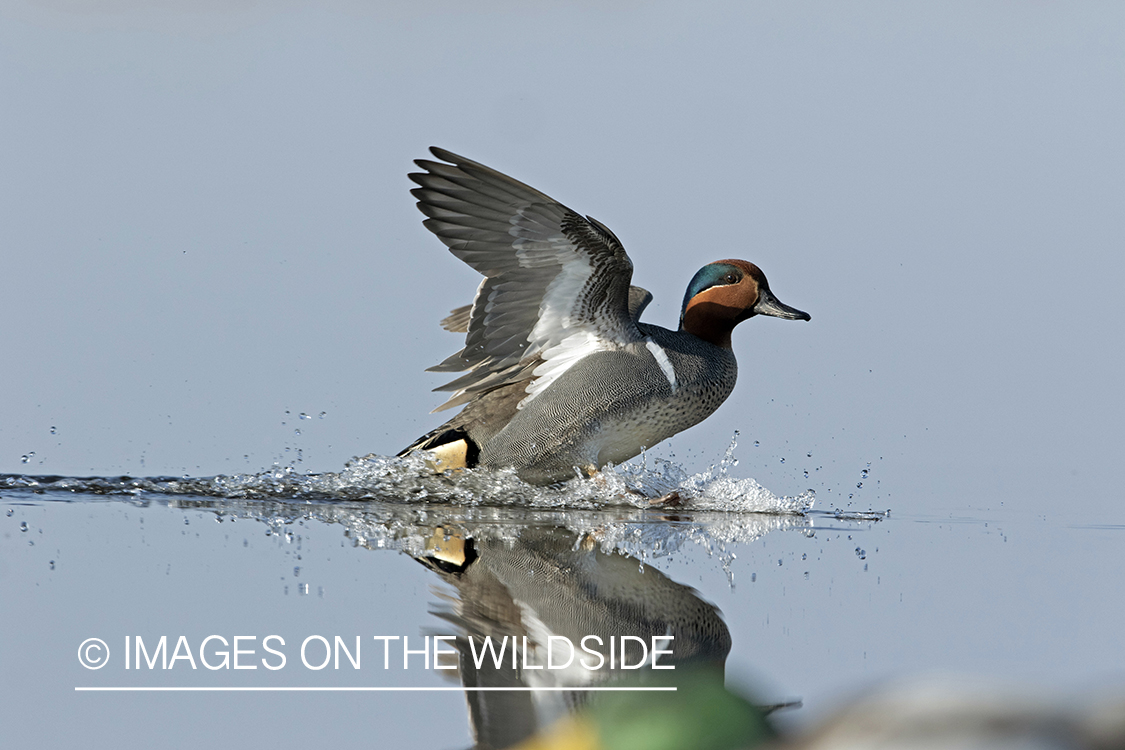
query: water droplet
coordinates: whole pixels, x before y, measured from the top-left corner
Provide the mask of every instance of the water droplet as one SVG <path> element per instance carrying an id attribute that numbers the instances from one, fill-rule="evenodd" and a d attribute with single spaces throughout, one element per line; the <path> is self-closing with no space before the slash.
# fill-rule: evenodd
<path id="1" fill-rule="evenodd" d="M 306 413 L 302 412 L 299 415 L 299 419 L 306 420 L 311 419 L 311 416 Z"/>
<path id="2" fill-rule="evenodd" d="M 810 452 L 809 452 L 806 454 L 808 458 L 811 458 L 813 454 Z"/>
<path id="3" fill-rule="evenodd" d="M 868 477 L 870 469 L 863 469 L 861 473 L 861 479 L 865 479 Z"/>
<path id="4" fill-rule="evenodd" d="M 299 577 L 300 571 L 300 566 L 295 566 L 293 570 L 293 573 L 294 577 Z"/>
<path id="5" fill-rule="evenodd" d="M 756 582 L 756 573 L 752 573 L 751 576 L 751 583 Z"/>
<path id="6" fill-rule="evenodd" d="M 859 489 L 862 489 L 863 484 L 862 481 L 860 482 L 858 482 L 856 486 L 858 490 Z"/>
<path id="7" fill-rule="evenodd" d="M 50 559 L 49 563 L 49 567 L 50 571 L 55 569 L 55 561 Z"/>
<path id="8" fill-rule="evenodd" d="M 296 436 L 300 436 L 301 435 L 301 431 L 300 429 L 296 429 L 295 428 L 294 433 Z"/>
<path id="9" fill-rule="evenodd" d="M 781 458 L 780 459 L 780 463 L 784 464 L 785 462 L 785 458 L 783 457 Z"/>
<path id="10" fill-rule="evenodd" d="M 9 508 L 6 513 L 7 517 L 11 517 L 14 513 L 14 509 Z"/>
<path id="11" fill-rule="evenodd" d="M 760 447 L 760 441 L 756 440 L 754 442 L 754 446 L 756 447 Z"/>
<path id="12" fill-rule="evenodd" d="M 309 585 L 306 583 L 302 583 L 298 585 L 298 593 L 303 596 L 304 595 L 308 595 L 309 591 Z"/>
<path id="13" fill-rule="evenodd" d="M 802 561 L 807 560 L 807 553 L 803 553 L 801 559 L 804 560 Z"/>
<path id="14" fill-rule="evenodd" d="M 327 413 L 323 411 L 319 413 L 318 418 L 322 419 L 325 418 L 326 414 Z"/>
<path id="15" fill-rule="evenodd" d="M 804 470 L 804 477 L 807 478 L 809 477 L 809 472 L 808 470 Z"/>
<path id="16" fill-rule="evenodd" d="M 50 429 L 50 434 L 54 435 L 57 434 L 57 430 L 56 426 L 51 426 Z"/>
<path id="17" fill-rule="evenodd" d="M 859 547 L 855 547 L 855 553 L 859 559 L 864 560 L 866 559 L 866 551 Z"/>
<path id="18" fill-rule="evenodd" d="M 20 523 L 20 528 L 21 532 L 27 532 L 28 530 L 28 526 L 25 520 Z"/>
<path id="19" fill-rule="evenodd" d="M 21 456 L 21 463 L 26 464 L 30 462 L 31 458 L 35 456 L 35 452 L 33 451 L 28 453 Z"/>
<path id="20" fill-rule="evenodd" d="M 190 519 L 186 517 L 184 519 L 184 525 L 190 525 Z"/>

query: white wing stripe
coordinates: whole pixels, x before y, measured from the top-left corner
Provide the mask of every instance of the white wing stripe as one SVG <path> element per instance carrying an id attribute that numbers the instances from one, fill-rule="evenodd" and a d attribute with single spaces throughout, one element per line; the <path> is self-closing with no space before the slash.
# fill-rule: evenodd
<path id="1" fill-rule="evenodd" d="M 669 382 L 673 395 L 677 389 L 677 383 L 676 374 L 673 366 L 664 349 L 657 344 L 652 338 L 645 336 L 645 346 L 652 354 L 657 363 Z"/>
<path id="2" fill-rule="evenodd" d="M 582 359 L 595 352 L 609 349 L 605 342 L 590 331 L 578 330 L 563 338 L 560 343 L 543 352 L 544 362 L 532 371 L 534 378 L 527 388 L 527 395 L 517 407 L 521 408 L 547 388 L 559 377 Z"/>

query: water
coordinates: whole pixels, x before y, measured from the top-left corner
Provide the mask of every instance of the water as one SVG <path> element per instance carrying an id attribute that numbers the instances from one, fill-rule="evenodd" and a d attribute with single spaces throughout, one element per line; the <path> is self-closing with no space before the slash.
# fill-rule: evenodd
<path id="1" fill-rule="evenodd" d="M 211 508 L 219 520 L 242 517 L 257 520 L 276 530 L 279 523 L 291 523 L 294 512 L 307 519 L 343 525 L 359 545 L 395 549 L 418 556 L 434 530 L 424 522 L 439 511 L 470 527 L 473 537 L 487 532 L 476 524 L 497 522 L 497 514 L 507 509 L 509 521 L 544 523 L 580 535 L 596 534 L 602 551 L 616 551 L 642 559 L 671 553 L 689 541 L 716 553 L 726 566 L 733 557 L 726 552 L 728 545 L 751 541 L 774 529 L 812 526 L 815 495 L 811 490 L 794 497 L 777 496 L 752 479 L 729 476 L 737 443 L 734 438 L 722 459 L 705 471 L 691 475 L 669 460 L 657 460 L 651 468 L 645 457 L 620 467 L 609 466 L 593 478 L 581 478 L 553 487 L 532 487 L 508 471 L 469 470 L 435 474 L 420 454 L 402 458 L 371 455 L 351 460 L 341 472 L 313 473 L 282 466 L 256 474 L 203 477 L 80 477 L 0 475 L 0 491 L 13 491 L 24 497 L 81 498 L 88 496 L 120 496 L 177 507 Z M 879 520 L 886 514 L 874 511 L 847 513 L 835 511 L 832 519 Z M 693 521 L 665 521 L 680 515 Z M 667 504 L 662 500 L 675 491 L 675 499 Z"/>
<path id="2" fill-rule="evenodd" d="M 532 669 L 549 656 L 543 644 L 580 643 L 584 636 L 650 638 L 674 634 L 673 667 L 723 663 L 729 685 L 763 705 L 786 705 L 775 721 L 796 731 L 823 718 L 851 694 L 884 680 L 937 672 L 985 674 L 1072 694 L 1121 685 L 1120 662 L 1106 659 L 1105 644 L 1118 642 L 1119 603 L 1097 562 L 1121 542 L 1121 525 L 1057 524 L 1051 518 L 993 508 L 937 517 L 816 508 L 814 496 L 780 498 L 751 480 L 731 477 L 734 446 L 712 469 L 692 476 L 667 462 L 626 466 L 559 488 L 531 488 L 506 473 L 471 472 L 441 477 L 424 472 L 417 459 L 357 458 L 339 473 L 305 474 L 281 468 L 253 475 L 180 478 L 2 476 L 5 597 L 22 616 L 6 627 L 10 673 L 28 689 L 8 699 L 19 703 L 41 694 L 90 731 L 105 731 L 137 710 L 134 697 L 76 692 L 74 687 L 350 689 L 347 693 L 300 693 L 300 704 L 265 693 L 197 693 L 163 710 L 159 727 L 186 726 L 201 711 L 221 717 L 226 699 L 268 726 L 299 705 L 320 715 L 325 736 L 343 741 L 356 711 L 375 719 L 389 746 L 411 746 L 422 711 L 430 744 L 451 747 L 521 736 L 588 702 L 588 688 L 615 684 L 622 671 Z M 533 645 L 516 670 L 477 665 L 456 640 L 494 638 L 530 638 Z M 92 636 L 104 640 L 112 659 L 103 670 L 84 669 L 74 650 Z M 696 493 L 676 508 L 653 507 L 637 488 L 660 494 L 670 483 Z M 458 691 L 489 686 L 537 688 L 518 710 L 501 694 Z M 238 635 L 242 670 L 208 668 L 232 654 Z M 442 688 L 441 693 L 353 692 L 360 688 Z M 79 736 L 62 724 L 44 730 L 59 743 Z M 174 663 L 164 670 L 154 654 L 161 636 Z M 217 726 L 238 736 L 244 725 L 219 718 Z M 16 535 L 36 538 L 36 547 L 9 544 Z M 347 661 L 360 638 L 360 669 Z M 314 669 L 329 653 L 341 665 Z M 155 716 L 136 725 L 155 732 Z M 133 664 L 124 669 L 126 637 Z"/>
<path id="3" fill-rule="evenodd" d="M 372 650 L 365 670 L 322 672 L 305 668 L 295 647 L 310 637 L 398 636 L 413 645 L 434 634 L 533 638 L 532 660 L 541 659 L 550 634 L 577 644 L 586 636 L 642 638 L 674 636 L 672 666 L 725 662 L 732 636 L 722 614 L 695 590 L 652 566 L 699 557 L 722 590 L 735 590 L 739 550 L 768 535 L 795 534 L 801 539 L 869 528 L 885 516 L 815 511 L 811 494 L 796 498 L 778 497 L 752 480 L 730 477 L 734 444 L 709 471 L 691 475 L 669 462 L 622 467 L 558 488 L 532 488 L 506 472 L 467 472 L 443 477 L 427 472 L 418 458 L 359 457 L 338 473 L 306 474 L 280 469 L 253 475 L 179 478 L 0 476 L 9 525 L 43 537 L 45 557 L 4 546 L 13 604 L 26 615 L 8 638 L 30 646 L 14 659 L 13 674 L 59 696 L 65 711 L 84 717 L 91 707 L 74 687 L 419 687 L 448 685 L 435 670 L 381 670 Z M 264 636 L 278 634 L 289 647 L 290 670 L 212 671 L 201 662 L 221 658 L 201 644 L 211 634 L 231 640 L 240 633 L 254 634 L 254 659 L 264 652 Z M 518 684 L 539 688 L 613 685 L 611 670 L 550 670 Z M 491 723 L 503 736 L 528 731 L 566 713 L 567 702 L 536 696 L 525 723 Z M 95 672 L 75 663 L 74 649 L 91 637 L 102 638 L 115 661 Z M 451 710 L 432 730 L 439 745 L 465 743 L 470 721 L 463 711 Z M 460 669 L 463 685 L 511 685 L 511 677 L 464 667 Z M 149 655 L 164 635 L 167 655 L 180 654 L 169 669 L 147 669 Z M 684 494 L 675 508 L 654 507 L 640 491 L 661 495 L 673 486 Z M 474 711 L 509 713 L 503 700 L 479 700 Z M 386 728 L 392 736 L 410 734 L 413 718 Z M 290 610 L 292 597 L 317 603 L 313 610 Z M 96 726 L 118 716 L 113 710 L 88 719 Z M 60 621 L 47 613 L 61 609 L 77 613 Z M 127 637 L 134 669 L 123 667 Z M 694 619 L 699 611 L 711 612 L 702 624 Z M 43 627 L 57 636 L 42 640 Z M 146 650 L 135 654 L 138 636 Z"/>

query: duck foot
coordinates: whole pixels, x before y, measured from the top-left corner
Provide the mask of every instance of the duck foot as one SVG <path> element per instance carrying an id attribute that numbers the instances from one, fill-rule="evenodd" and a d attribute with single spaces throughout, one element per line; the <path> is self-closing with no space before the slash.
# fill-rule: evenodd
<path id="1" fill-rule="evenodd" d="M 659 497 L 652 498 L 635 489 L 627 489 L 626 494 L 642 497 L 647 501 L 650 507 L 659 507 L 672 508 L 684 506 L 690 498 L 682 495 L 679 491 L 671 491 Z M 607 482 L 604 476 L 596 466 L 590 465 L 581 469 L 587 477 L 602 486 L 606 486 Z M 624 497 L 622 494 L 617 497 Z"/>
<path id="2" fill-rule="evenodd" d="M 680 507 L 684 505 L 688 499 L 681 495 L 679 491 L 673 491 L 656 498 L 650 498 L 648 501 L 651 507 Z"/>

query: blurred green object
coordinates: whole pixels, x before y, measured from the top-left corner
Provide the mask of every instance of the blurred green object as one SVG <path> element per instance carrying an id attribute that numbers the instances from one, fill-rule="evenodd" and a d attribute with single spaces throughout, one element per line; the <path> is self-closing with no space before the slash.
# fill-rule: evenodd
<path id="1" fill-rule="evenodd" d="M 706 669 L 686 672 L 661 685 L 675 686 L 676 691 L 615 692 L 599 693 L 585 710 L 574 716 L 565 718 L 517 747 L 523 750 L 732 750 L 756 747 L 777 737 L 763 710 L 725 688 L 722 670 Z M 625 681 L 617 684 L 624 686 L 642 683 Z M 643 686 L 656 686 L 652 681 L 646 681 Z"/>

